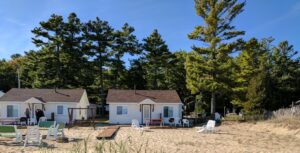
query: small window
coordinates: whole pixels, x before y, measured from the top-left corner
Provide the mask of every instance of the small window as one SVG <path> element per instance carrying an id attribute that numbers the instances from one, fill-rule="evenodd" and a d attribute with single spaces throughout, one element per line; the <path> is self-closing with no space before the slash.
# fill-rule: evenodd
<path id="1" fill-rule="evenodd" d="M 57 114 L 61 115 L 64 114 L 63 109 L 64 109 L 62 105 L 58 105 L 60 106 L 57 106 Z"/>
<path id="2" fill-rule="evenodd" d="M 163 112 L 164 111 L 163 113 L 165 118 L 168 118 L 173 117 L 173 107 L 168 106 L 164 106 Z"/>
<path id="3" fill-rule="evenodd" d="M 17 105 L 7 105 L 7 117 L 18 117 L 19 110 Z"/>
<path id="4" fill-rule="evenodd" d="M 117 106 L 117 115 L 122 115 L 127 114 L 127 107 L 125 106 Z"/>

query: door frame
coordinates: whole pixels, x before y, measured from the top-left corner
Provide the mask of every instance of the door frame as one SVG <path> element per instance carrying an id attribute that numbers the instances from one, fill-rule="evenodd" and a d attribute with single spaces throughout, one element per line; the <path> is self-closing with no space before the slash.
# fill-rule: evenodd
<path id="1" fill-rule="evenodd" d="M 141 115 L 142 121 L 141 123 L 143 124 L 147 124 L 145 123 L 144 122 L 144 106 L 149 106 L 150 110 L 149 108 L 150 118 L 151 120 L 152 116 L 152 113 L 151 104 L 142 104 L 141 108 L 142 107 Z"/>

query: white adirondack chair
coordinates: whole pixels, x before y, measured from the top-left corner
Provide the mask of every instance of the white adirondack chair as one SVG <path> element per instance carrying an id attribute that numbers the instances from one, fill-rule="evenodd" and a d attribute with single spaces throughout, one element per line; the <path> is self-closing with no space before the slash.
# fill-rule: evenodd
<path id="1" fill-rule="evenodd" d="M 20 131 L 18 130 L 16 125 L 0 125 L 0 137 L 11 137 L 15 138 L 15 142 L 21 142 L 22 140 L 22 135 Z"/>
<path id="2" fill-rule="evenodd" d="M 144 129 L 144 127 L 140 125 L 138 120 L 137 119 L 133 119 L 132 122 L 132 123 L 131 127 L 135 129 L 143 131 Z"/>
<path id="3" fill-rule="evenodd" d="M 34 126 L 30 127 L 28 125 L 27 130 L 27 132 L 24 144 L 25 148 L 28 144 L 35 145 L 36 145 L 40 146 L 42 141 L 42 137 L 40 133 L 39 128 L 38 126 Z"/>
<path id="4" fill-rule="evenodd" d="M 190 123 L 188 119 L 182 119 L 182 125 L 184 128 L 186 124 L 188 128 L 190 125 Z"/>
<path id="5" fill-rule="evenodd" d="M 197 128 L 197 132 L 202 133 L 202 132 L 209 133 L 214 133 L 215 131 L 215 123 L 217 123 L 213 120 L 209 120 L 206 125 L 205 125 L 202 127 L 195 127 Z"/>
<path id="6" fill-rule="evenodd" d="M 65 124 L 58 124 L 54 127 L 55 126 L 51 126 L 48 130 L 47 136 L 46 139 L 49 139 L 54 138 L 56 140 L 58 136 L 64 137 L 64 132 Z"/>

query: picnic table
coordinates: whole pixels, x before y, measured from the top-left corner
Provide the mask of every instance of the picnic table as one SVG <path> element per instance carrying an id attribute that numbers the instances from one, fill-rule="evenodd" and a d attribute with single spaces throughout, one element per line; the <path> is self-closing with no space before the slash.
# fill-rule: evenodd
<path id="1" fill-rule="evenodd" d="M 153 125 L 157 124 L 161 126 L 163 125 L 163 119 L 159 118 L 147 118 L 145 119 L 146 121 L 146 125 Z"/>

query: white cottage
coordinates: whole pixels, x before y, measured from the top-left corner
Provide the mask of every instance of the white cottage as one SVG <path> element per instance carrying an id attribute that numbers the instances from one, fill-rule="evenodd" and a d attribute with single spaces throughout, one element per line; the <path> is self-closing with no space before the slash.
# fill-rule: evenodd
<path id="1" fill-rule="evenodd" d="M 107 102 L 109 105 L 109 120 L 111 124 L 130 124 L 133 119 L 137 119 L 141 123 L 145 124 L 146 120 L 153 119 L 163 119 L 164 123 L 168 124 L 170 118 L 178 119 L 182 118 L 183 105 L 176 91 L 174 90 L 118 90 L 112 89 L 108 91 Z"/>
<path id="2" fill-rule="evenodd" d="M 36 118 L 35 114 L 35 110 L 40 109 L 44 111 L 45 116 L 49 119 L 53 118 L 58 122 L 69 123 L 68 108 L 88 108 L 90 104 L 87 95 L 86 90 L 82 89 L 21 89 L 13 88 L 7 92 L 4 96 L 0 97 L 0 117 L 2 120 L 17 119 L 21 117 L 25 117 L 25 112 L 28 107 L 29 111 L 30 109 L 32 121 Z M 77 119 L 81 119 L 83 118 L 87 119 L 88 115 L 87 114 L 87 110 L 78 110 L 73 112 L 73 120 Z M 52 113 L 55 116 L 51 116 Z"/>

